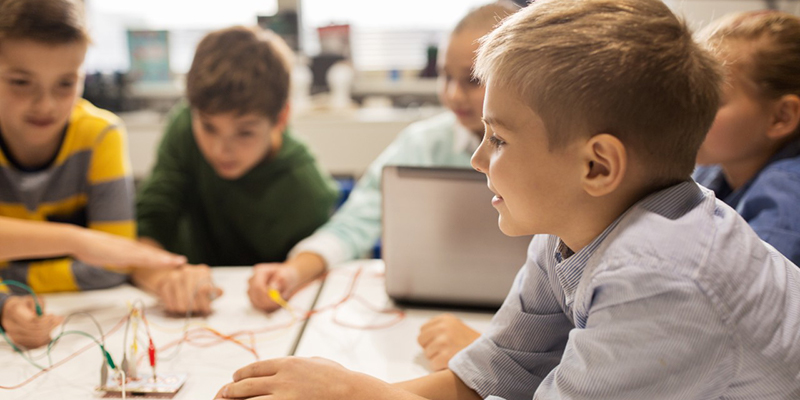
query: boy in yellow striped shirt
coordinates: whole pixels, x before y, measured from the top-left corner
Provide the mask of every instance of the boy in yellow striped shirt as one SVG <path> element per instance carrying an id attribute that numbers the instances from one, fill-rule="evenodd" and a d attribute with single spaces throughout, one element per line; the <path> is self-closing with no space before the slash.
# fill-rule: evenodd
<path id="1" fill-rule="evenodd" d="M 49 333 L 61 320 L 53 315 L 37 315 L 30 301 L 14 295 L 1 279 L 22 281 L 38 293 L 106 288 L 125 282 L 128 276 L 123 269 L 113 271 L 96 267 L 163 266 L 180 266 L 186 259 L 135 243 L 134 194 L 124 131 L 118 117 L 79 98 L 82 90 L 83 78 L 82 66 L 89 41 L 83 22 L 83 12 L 79 3 L 72 0 L 0 0 L 0 325 L 16 343 L 28 347 L 40 346 L 49 342 Z"/>

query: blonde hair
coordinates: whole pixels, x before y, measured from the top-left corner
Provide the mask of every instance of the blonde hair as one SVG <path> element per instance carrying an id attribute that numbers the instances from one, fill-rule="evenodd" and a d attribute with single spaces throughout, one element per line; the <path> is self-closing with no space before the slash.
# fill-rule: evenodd
<path id="1" fill-rule="evenodd" d="M 499 27 L 482 39 L 476 63 L 476 76 L 483 82 L 502 86 L 518 94 L 524 103 L 538 114 L 545 123 L 550 150 L 558 149 L 576 139 L 602 133 L 614 134 L 646 165 L 653 184 L 666 184 L 690 178 L 697 151 L 713 121 L 718 107 L 721 76 L 717 61 L 693 41 L 690 30 L 659 0 L 553 0 L 536 2 L 506 19 Z"/>
<path id="2" fill-rule="evenodd" d="M 757 94 L 763 98 L 773 100 L 788 94 L 800 95 L 800 18 L 784 12 L 766 10 L 732 14 L 718 19 L 698 33 L 698 38 L 704 42 L 709 49 L 725 62 L 726 67 L 741 71 L 757 90 Z M 793 133 L 800 134 L 800 127 Z M 729 56 L 735 51 L 736 58 Z"/>
<path id="3" fill-rule="evenodd" d="M 485 32 L 490 30 L 501 22 L 502 20 L 520 9 L 520 7 L 511 1 L 507 0 L 500 0 L 486 4 L 471 10 L 458 22 L 452 32 L 453 34 L 468 30 L 479 30 Z"/>
<path id="4" fill-rule="evenodd" d="M 286 42 L 273 32 L 256 27 L 252 28 L 238 26 L 220 30 L 210 33 L 202 39 L 197 48 L 187 79 L 187 96 L 191 106 L 205 113 L 215 114 L 233 111 L 241 115 L 251 113 L 267 116 L 272 122 L 276 122 L 288 99 L 293 55 Z"/>
<path id="5" fill-rule="evenodd" d="M 6 39 L 28 39 L 49 44 L 62 44 L 75 42 L 90 43 L 90 37 L 86 29 L 82 2 L 75 0 L 0 0 L 0 43 Z"/>

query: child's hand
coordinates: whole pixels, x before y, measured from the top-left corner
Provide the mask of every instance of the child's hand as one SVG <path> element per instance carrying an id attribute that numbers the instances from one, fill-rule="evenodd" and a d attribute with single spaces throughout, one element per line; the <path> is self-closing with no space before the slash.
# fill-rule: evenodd
<path id="1" fill-rule="evenodd" d="M 45 314 L 38 316 L 35 309 L 35 304 L 31 296 L 11 296 L 5 301 L 2 312 L 2 321 L 0 321 L 9 338 L 16 344 L 25 348 L 35 348 L 43 346 L 50 342 L 50 332 L 63 321 L 63 317 L 50 314 Z"/>
<path id="2" fill-rule="evenodd" d="M 211 313 L 211 302 L 223 294 L 223 290 L 213 285 L 210 268 L 206 265 L 186 265 L 169 271 L 158 280 L 155 291 L 167 313 L 184 315 L 189 309 L 194 314 L 207 315 Z"/>
<path id="3" fill-rule="evenodd" d="M 431 368 L 434 371 L 442 370 L 446 368 L 450 359 L 457 353 L 476 340 L 481 335 L 477 331 L 473 330 L 459 319 L 450 314 L 443 314 L 429 320 L 421 329 L 418 338 L 418 343 L 423 347 L 425 356 L 428 360 Z"/>
<path id="4" fill-rule="evenodd" d="M 256 362 L 234 372 L 234 382 L 223 386 L 214 399 L 227 399 L 266 398 L 278 400 L 339 399 L 353 400 L 358 399 L 372 399 L 379 398 L 388 391 L 393 390 L 388 384 L 372 377 L 351 371 L 332 361 L 320 358 L 289 357 Z"/>
<path id="5" fill-rule="evenodd" d="M 73 257 L 90 265 L 118 267 L 172 268 L 180 266 L 186 263 L 186 258 L 154 247 L 139 243 L 133 240 L 89 229 L 75 229 L 73 239 L 75 241 Z"/>
<path id="6" fill-rule="evenodd" d="M 280 306 L 272 300 L 269 294 L 269 290 L 274 289 L 278 291 L 284 299 L 289 299 L 296 291 L 300 283 L 300 277 L 297 269 L 288 264 L 272 263 L 267 263 L 255 265 L 253 274 L 249 280 L 248 295 L 253 306 L 264 311 L 271 312 L 280 308 Z"/>

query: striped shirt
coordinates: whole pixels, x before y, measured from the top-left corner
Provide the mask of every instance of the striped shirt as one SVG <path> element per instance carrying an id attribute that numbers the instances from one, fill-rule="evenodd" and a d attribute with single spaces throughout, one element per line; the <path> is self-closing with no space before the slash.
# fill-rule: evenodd
<path id="1" fill-rule="evenodd" d="M 22 167 L 14 159 L 0 138 L 0 215 L 20 219 L 68 223 L 134 239 L 135 231 L 133 200 L 134 194 L 124 130 L 119 119 L 109 112 L 97 108 L 85 100 L 80 100 L 75 106 L 62 138 L 62 142 L 53 160 L 47 165 L 34 170 Z M 26 283 L 38 293 L 95 289 L 118 285 L 127 279 L 126 275 L 99 269 L 70 258 L 63 257 L 43 260 L 0 260 L 0 307 L 11 290 L 2 283 L 1 279 L 11 279 Z"/>
<path id="2" fill-rule="evenodd" d="M 494 318 L 488 332 L 450 361 L 450 369 L 483 397 L 513 399 L 800 399 L 800 270 L 768 244 L 764 243 L 735 211 L 691 180 L 651 195 L 629 209 L 590 244 L 573 255 L 555 236 L 538 235 L 532 240 L 526 264 L 522 267 L 506 300 Z"/>
<path id="3" fill-rule="evenodd" d="M 743 185 L 735 190 L 730 187 L 720 165 L 697 167 L 693 178 L 700 184 L 714 191 L 717 197 L 736 210 L 763 240 L 770 244 L 796 264 L 800 263 L 800 213 L 797 208 L 800 203 L 800 137 L 778 151 L 756 175 Z"/>

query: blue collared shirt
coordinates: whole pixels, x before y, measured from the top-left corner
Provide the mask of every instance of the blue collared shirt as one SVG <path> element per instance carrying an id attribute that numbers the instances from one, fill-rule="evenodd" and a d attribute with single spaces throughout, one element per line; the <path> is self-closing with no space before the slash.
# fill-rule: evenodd
<path id="1" fill-rule="evenodd" d="M 735 191 L 729 186 L 719 166 L 699 167 L 695 173 L 695 179 L 702 185 L 714 191 L 717 197 L 733 208 L 737 210 L 763 240 L 769 243 L 796 264 L 800 264 L 800 140 L 796 140 L 779 150 L 753 179 Z"/>
<path id="2" fill-rule="evenodd" d="M 509 400 L 550 399 L 775 399 L 800 399 L 800 269 L 759 238 L 740 215 L 691 180 L 651 195 L 629 209 L 590 244 L 573 255 L 556 236 L 536 235 L 530 244 L 527 262 L 520 271 L 509 294 L 486 333 L 450 361 L 449 368 L 483 397 L 498 396 Z"/>

